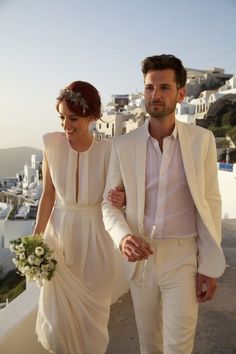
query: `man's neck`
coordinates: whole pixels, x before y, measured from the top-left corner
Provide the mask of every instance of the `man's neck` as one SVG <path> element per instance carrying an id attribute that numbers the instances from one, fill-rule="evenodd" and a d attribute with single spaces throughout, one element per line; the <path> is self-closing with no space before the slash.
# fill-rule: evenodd
<path id="1" fill-rule="evenodd" d="M 163 143 L 163 139 L 168 136 L 170 136 L 174 129 L 175 125 L 175 117 L 173 116 L 169 117 L 166 117 L 158 119 L 156 118 L 151 118 L 149 122 L 149 132 L 151 136 L 157 140 L 158 140 L 158 142 L 162 152 Z"/>

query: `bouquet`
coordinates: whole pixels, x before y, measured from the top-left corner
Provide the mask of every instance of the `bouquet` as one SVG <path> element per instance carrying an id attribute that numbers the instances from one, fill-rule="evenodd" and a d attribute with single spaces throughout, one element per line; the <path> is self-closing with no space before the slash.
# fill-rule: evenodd
<path id="1" fill-rule="evenodd" d="M 26 276 L 27 280 L 32 281 L 36 281 L 39 286 L 43 286 L 43 280 L 50 280 L 54 274 L 56 267 L 57 262 L 53 257 L 53 251 L 49 247 L 43 240 L 42 235 L 28 235 L 10 242 L 10 250 L 15 253 L 15 259 L 14 257 L 13 262 L 18 269 L 18 273 L 22 276 Z"/>

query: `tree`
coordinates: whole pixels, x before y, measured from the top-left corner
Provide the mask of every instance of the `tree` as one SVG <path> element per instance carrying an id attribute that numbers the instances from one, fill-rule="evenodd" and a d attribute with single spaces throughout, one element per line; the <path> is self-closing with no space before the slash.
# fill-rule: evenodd
<path id="1" fill-rule="evenodd" d="M 225 137 L 226 135 L 227 130 L 226 127 L 219 127 L 211 125 L 211 126 L 208 127 L 209 130 L 211 130 L 215 137 Z"/>
<path id="2" fill-rule="evenodd" d="M 229 130 L 228 130 L 227 134 L 228 132 L 228 134 L 231 138 L 235 145 L 236 143 L 236 126 L 233 127 Z"/>
<path id="3" fill-rule="evenodd" d="M 236 111 L 232 111 L 225 113 L 223 116 L 222 121 L 223 125 L 230 126 L 236 126 Z"/>

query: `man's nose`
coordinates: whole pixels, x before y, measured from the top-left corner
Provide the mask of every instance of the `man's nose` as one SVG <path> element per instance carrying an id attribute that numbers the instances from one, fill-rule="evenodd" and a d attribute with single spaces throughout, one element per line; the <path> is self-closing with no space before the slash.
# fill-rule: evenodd
<path id="1" fill-rule="evenodd" d="M 152 94 L 153 99 L 155 99 L 160 98 L 161 94 L 159 89 L 158 88 L 154 88 Z"/>

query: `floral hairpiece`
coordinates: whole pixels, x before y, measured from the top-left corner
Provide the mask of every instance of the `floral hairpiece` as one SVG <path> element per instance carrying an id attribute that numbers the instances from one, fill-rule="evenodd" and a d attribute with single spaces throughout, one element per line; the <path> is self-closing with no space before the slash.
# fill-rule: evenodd
<path id="1" fill-rule="evenodd" d="M 70 89 L 69 88 L 65 88 L 65 89 L 60 90 L 59 95 L 57 98 L 58 99 L 62 99 L 64 98 L 72 103 L 76 105 L 80 105 L 82 108 L 83 114 L 87 113 L 86 112 L 86 109 L 88 109 L 88 105 L 86 100 L 82 95 L 80 92 L 74 92 Z"/>

